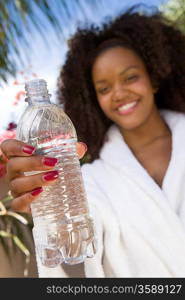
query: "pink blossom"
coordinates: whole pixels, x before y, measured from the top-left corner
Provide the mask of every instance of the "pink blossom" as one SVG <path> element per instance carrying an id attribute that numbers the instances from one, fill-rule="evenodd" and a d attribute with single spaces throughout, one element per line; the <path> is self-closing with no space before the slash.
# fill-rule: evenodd
<path id="1" fill-rule="evenodd" d="M 14 80 L 13 84 L 16 85 L 18 85 L 20 83 L 16 80 Z"/>
<path id="2" fill-rule="evenodd" d="M 25 92 L 21 90 L 21 91 L 18 92 L 15 97 L 15 102 L 14 100 L 13 105 L 17 105 L 21 98 L 25 96 Z"/>

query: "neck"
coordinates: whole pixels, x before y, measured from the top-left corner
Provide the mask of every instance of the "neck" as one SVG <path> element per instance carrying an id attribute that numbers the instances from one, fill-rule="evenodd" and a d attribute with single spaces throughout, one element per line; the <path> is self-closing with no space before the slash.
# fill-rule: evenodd
<path id="1" fill-rule="evenodd" d="M 171 132 L 169 128 L 165 122 L 160 115 L 159 110 L 158 112 L 157 107 L 155 110 L 142 125 L 136 128 L 137 129 L 129 130 L 121 129 L 121 132 L 123 136 L 125 141 L 133 152 L 136 152 L 155 141 L 157 139 L 162 137 L 166 137 L 171 135 Z"/>

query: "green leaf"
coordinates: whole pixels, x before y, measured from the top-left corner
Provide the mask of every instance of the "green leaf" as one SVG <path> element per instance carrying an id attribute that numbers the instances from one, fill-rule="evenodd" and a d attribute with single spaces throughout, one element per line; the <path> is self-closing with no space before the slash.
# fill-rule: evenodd
<path id="1" fill-rule="evenodd" d="M 6 82 L 9 76 L 15 76 L 18 67 L 17 62 L 17 57 L 22 65 L 23 62 L 21 60 L 19 48 L 26 45 L 26 51 L 28 51 L 31 41 L 27 37 L 27 33 L 30 32 L 32 27 L 36 28 L 42 38 L 47 42 L 47 30 L 45 30 L 45 25 L 42 20 L 38 18 L 37 10 L 40 10 L 45 18 L 53 28 L 56 33 L 58 38 L 64 38 L 64 30 L 63 26 L 67 26 L 73 18 L 74 12 L 72 11 L 73 7 L 68 4 L 72 1 L 76 4 L 77 9 L 82 12 L 82 13 L 85 18 L 85 9 L 82 1 L 78 0 L 32 0 L 8 0 L 4 1 L 0 1 L 0 17 L 1 21 L 0 26 L 0 79 Z M 89 0 L 85 3 L 92 8 L 100 7 L 101 0 Z M 55 1 L 55 4 L 61 13 L 61 20 L 57 19 L 52 6 L 52 1 Z"/>
<path id="2" fill-rule="evenodd" d="M 17 236 L 3 230 L 0 230 L 0 236 L 4 238 L 11 238 L 19 249 L 27 256 L 31 255 L 30 254 L 29 250 L 28 249 L 21 241 Z"/>

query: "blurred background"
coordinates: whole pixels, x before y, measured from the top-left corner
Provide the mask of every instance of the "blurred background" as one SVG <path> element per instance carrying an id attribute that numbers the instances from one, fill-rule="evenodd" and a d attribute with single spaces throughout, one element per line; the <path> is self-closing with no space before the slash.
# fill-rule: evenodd
<path id="1" fill-rule="evenodd" d="M 56 84 L 59 71 L 65 59 L 65 55 L 67 50 L 67 42 L 78 26 L 84 26 L 88 23 L 93 23 L 99 25 L 113 18 L 132 5 L 141 3 L 139 10 L 147 10 L 144 5 L 148 6 L 148 12 L 159 9 L 170 15 L 179 19 L 179 12 L 183 13 L 179 6 L 185 5 L 185 0 L 142 0 L 141 2 L 137 0 L 40 0 L 5 0 L 0 2 L 0 16 L 1 20 L 0 43 L 0 134 L 4 130 L 8 128 L 8 123 L 17 122 L 24 107 L 24 82 L 35 77 L 43 78 L 47 80 L 49 89 L 52 96 L 52 101 L 56 101 Z"/>
<path id="2" fill-rule="evenodd" d="M 95 24 L 100 26 L 110 20 L 111 20 L 136 3 L 138 6 L 136 10 L 150 14 L 155 11 L 160 11 L 168 18 L 174 21 L 179 28 L 185 32 L 185 0 L 144 0 L 140 1 L 134 0 L 23 0 L 1 0 L 0 3 L 0 143 L 7 138 L 15 138 L 15 131 L 17 123 L 25 107 L 24 97 L 25 99 L 24 87 L 25 81 L 35 78 L 42 78 L 47 81 L 49 90 L 52 95 L 51 101 L 57 103 L 56 91 L 59 72 L 63 65 L 68 47 L 68 41 L 78 27 L 83 27 L 88 24 Z M 3 180 L 1 180 L 0 187 L 0 254 L 1 260 L 0 277 L 37 277 L 34 254 L 34 250 L 31 232 L 32 225 L 29 217 L 21 214 L 12 213 L 9 208 L 10 195 L 3 194 Z M 4 174 L 4 164 L 0 159 L 0 180 Z"/>

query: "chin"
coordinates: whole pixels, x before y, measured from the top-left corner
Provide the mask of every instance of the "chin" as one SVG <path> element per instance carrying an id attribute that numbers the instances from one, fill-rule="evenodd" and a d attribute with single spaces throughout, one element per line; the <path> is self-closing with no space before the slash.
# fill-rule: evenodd
<path id="1" fill-rule="evenodd" d="M 115 122 L 119 128 L 120 127 L 123 130 L 127 130 L 132 131 L 130 130 L 135 130 L 141 127 L 144 122 L 142 121 L 144 120 L 130 120 L 132 119 L 126 121 L 128 122 L 125 122 L 125 120 L 121 122 Z"/>
<path id="2" fill-rule="evenodd" d="M 138 125 L 121 125 L 123 126 L 119 126 L 122 130 L 122 131 L 126 130 L 124 131 L 133 131 L 138 129 L 139 128 L 141 127 Z"/>
<path id="3" fill-rule="evenodd" d="M 150 115 L 148 111 L 146 112 L 140 112 L 129 115 L 125 117 L 126 116 L 124 116 L 120 118 L 115 118 L 114 121 L 117 125 L 119 127 L 123 130 L 129 130 L 127 131 L 135 130 L 139 129 L 141 127 L 147 122 L 149 115 Z"/>

